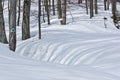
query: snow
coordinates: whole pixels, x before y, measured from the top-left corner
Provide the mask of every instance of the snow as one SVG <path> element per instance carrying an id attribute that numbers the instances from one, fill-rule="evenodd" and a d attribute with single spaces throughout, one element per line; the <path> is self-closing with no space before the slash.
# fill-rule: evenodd
<path id="1" fill-rule="evenodd" d="M 0 47 L 0 51 L 3 51 L 1 52 L 0 53 L 0 79 L 3 80 L 22 80 L 20 79 L 27 80 L 25 79 L 30 80 L 81 80 L 79 79 L 86 80 L 114 80 L 119 80 L 120 78 L 118 74 L 119 74 L 119 65 L 114 65 L 117 64 L 112 62 L 109 64 L 108 61 L 106 65 L 108 65 L 110 65 L 108 66 L 113 68 L 109 68 L 102 67 L 105 66 L 103 63 L 102 66 L 100 66 L 83 65 L 73 66 L 67 65 L 53 64 L 48 62 L 44 62 L 28 59 L 25 58 L 13 53 L 14 52 L 9 51 L 6 45 L 1 44 Z M 110 59 L 110 60 L 114 60 L 114 59 L 114 58 Z M 112 66 L 116 66 L 114 69 Z M 115 59 L 116 60 L 119 61 L 116 58 Z M 118 64 L 119 62 L 116 63 Z M 105 59 L 107 60 L 107 58 Z M 108 59 L 109 60 L 109 57 Z"/>
<path id="2" fill-rule="evenodd" d="M 0 42 L 0 80 L 120 80 L 120 53 L 119 55 L 120 49 L 119 50 L 120 44 L 120 30 L 116 29 L 111 18 L 111 12 L 109 11 L 103 11 L 101 7 L 100 8 L 99 14 L 95 15 L 95 17 L 91 19 L 90 20 L 88 15 L 84 14 L 85 13 L 84 9 L 71 4 L 70 8 L 68 8 L 67 17 L 67 25 L 60 25 L 59 21 L 56 16 L 52 16 L 51 19 L 51 25 L 48 26 L 47 23 L 42 23 L 42 38 L 40 41 L 38 38 L 38 32 L 37 25 L 36 16 L 32 16 L 34 14 L 31 14 L 31 34 L 31 38 L 23 41 L 21 39 L 21 23 L 17 28 L 17 47 L 16 52 L 14 52 L 10 51 L 8 45 L 2 44 Z M 5 10 L 6 16 L 5 15 L 6 26 L 8 26 L 7 17 L 8 17 L 7 12 L 7 10 Z M 107 26 L 105 29 L 103 17 L 107 17 L 107 21 L 105 22 Z M 35 3 L 34 2 L 32 10 L 35 11 L 36 7 Z M 8 37 L 8 31 L 9 31 L 8 27 L 6 27 L 7 35 Z M 72 16 L 70 15 L 73 14 Z"/>

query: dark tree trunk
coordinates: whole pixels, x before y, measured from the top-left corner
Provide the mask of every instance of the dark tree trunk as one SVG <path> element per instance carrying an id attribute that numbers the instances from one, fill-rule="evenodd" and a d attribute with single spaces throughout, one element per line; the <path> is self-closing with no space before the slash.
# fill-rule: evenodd
<path id="1" fill-rule="evenodd" d="M 10 14 L 9 12 L 10 16 L 10 18 L 9 18 L 10 20 L 9 23 L 10 21 L 9 26 L 9 44 L 10 50 L 15 51 L 16 47 L 16 0 L 10 0 Z"/>
<path id="2" fill-rule="evenodd" d="M 88 14 L 88 0 L 85 0 L 86 10 L 86 14 Z"/>
<path id="3" fill-rule="evenodd" d="M 45 10 L 47 13 L 47 20 L 49 26 L 50 24 L 50 12 L 49 7 L 48 0 L 45 0 Z"/>
<path id="4" fill-rule="evenodd" d="M 107 10 L 109 10 L 110 1 L 108 0 L 107 1 Z"/>
<path id="5" fill-rule="evenodd" d="M 66 8 L 67 4 L 66 0 L 63 0 L 62 3 L 62 25 L 66 25 Z"/>
<path id="6" fill-rule="evenodd" d="M 31 0 L 24 0 L 23 12 L 23 16 L 22 27 L 22 40 L 24 40 L 30 38 L 30 12 Z"/>
<path id="7" fill-rule="evenodd" d="M 112 11 L 113 17 L 113 21 L 116 25 L 117 21 L 116 10 L 116 0 L 112 0 Z"/>
<path id="8" fill-rule="evenodd" d="M 78 0 L 78 4 L 82 3 L 82 0 Z"/>
<path id="9" fill-rule="evenodd" d="M 58 19 L 61 19 L 62 17 L 62 13 L 61 4 L 61 0 L 57 0 L 57 7 Z"/>
<path id="10" fill-rule="evenodd" d="M 44 23 L 45 21 L 45 5 L 44 1 L 41 1 L 41 2 L 43 6 L 41 6 L 42 8 L 42 19 Z"/>
<path id="11" fill-rule="evenodd" d="M 104 0 L 104 10 L 107 10 L 107 5 L 106 4 L 107 0 Z"/>
<path id="12" fill-rule="evenodd" d="M 41 0 L 38 0 L 39 7 L 38 8 L 38 12 L 39 10 L 38 15 L 38 20 L 39 32 L 39 39 L 41 39 Z"/>
<path id="13" fill-rule="evenodd" d="M 5 29 L 4 21 L 3 12 L 2 0 L 0 0 L 0 42 L 4 43 L 8 43 L 6 36 Z"/>
<path id="14" fill-rule="evenodd" d="M 18 17 L 17 22 L 17 26 L 19 26 L 20 20 L 20 15 L 21 9 L 20 11 L 21 5 L 21 0 L 18 0 Z"/>
<path id="15" fill-rule="evenodd" d="M 53 11 L 53 15 L 55 15 L 55 4 L 54 0 L 52 0 L 52 5 Z"/>
<path id="16" fill-rule="evenodd" d="M 97 0 L 95 0 L 95 14 L 98 14 L 98 9 L 97 4 Z"/>
<path id="17" fill-rule="evenodd" d="M 91 19 L 94 15 L 93 8 L 93 0 L 90 0 L 90 17 Z"/>

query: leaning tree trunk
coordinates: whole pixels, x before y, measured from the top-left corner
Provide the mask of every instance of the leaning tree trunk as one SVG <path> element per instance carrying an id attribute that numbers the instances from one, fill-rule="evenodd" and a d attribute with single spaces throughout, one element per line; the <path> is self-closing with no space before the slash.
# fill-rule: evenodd
<path id="1" fill-rule="evenodd" d="M 3 13 L 2 0 L 0 0 L 0 42 L 4 43 L 8 43 L 6 36 L 5 29 L 4 20 Z"/>
<path id="2" fill-rule="evenodd" d="M 16 47 L 16 0 L 10 0 L 10 11 L 9 16 L 10 14 L 9 18 L 10 16 L 9 21 L 10 19 L 9 24 L 9 44 L 10 50 L 15 51 Z"/>
<path id="3" fill-rule="evenodd" d="M 23 16 L 22 29 L 22 40 L 24 40 L 30 38 L 30 12 L 31 0 L 24 0 L 23 12 Z"/>

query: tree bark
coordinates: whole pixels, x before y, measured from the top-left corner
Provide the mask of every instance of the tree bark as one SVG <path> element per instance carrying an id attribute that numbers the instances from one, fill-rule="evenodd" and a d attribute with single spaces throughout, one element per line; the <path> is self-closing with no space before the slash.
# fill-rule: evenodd
<path id="1" fill-rule="evenodd" d="M 17 22 L 17 26 L 19 26 L 20 20 L 20 15 L 21 9 L 20 11 L 21 5 L 21 0 L 18 0 L 18 17 Z"/>
<path id="2" fill-rule="evenodd" d="M 93 0 L 90 0 L 90 17 L 91 19 L 94 15 L 93 8 Z"/>
<path id="3" fill-rule="evenodd" d="M 82 0 L 78 0 L 78 4 L 82 3 Z"/>
<path id="4" fill-rule="evenodd" d="M 6 36 L 5 29 L 4 19 L 3 15 L 3 11 L 2 0 L 0 0 L 0 42 L 4 43 L 8 43 Z"/>
<path id="5" fill-rule="evenodd" d="M 112 0 L 112 8 L 113 20 L 114 23 L 117 23 L 117 19 L 116 12 L 116 0 Z"/>
<path id="6" fill-rule="evenodd" d="M 88 0 L 85 0 L 86 10 L 86 14 L 88 14 Z"/>
<path id="7" fill-rule="evenodd" d="M 107 1 L 107 10 L 109 10 L 110 1 L 108 0 Z"/>
<path id="8" fill-rule="evenodd" d="M 55 2 L 56 1 L 52 0 L 52 5 L 53 11 L 53 15 L 55 15 Z"/>
<path id="9" fill-rule="evenodd" d="M 62 25 L 66 25 L 66 8 L 67 4 L 66 0 L 63 0 L 62 5 Z"/>
<path id="10" fill-rule="evenodd" d="M 41 0 L 38 0 L 38 5 L 39 3 L 38 10 L 38 20 L 39 32 L 39 39 L 41 39 Z"/>
<path id="11" fill-rule="evenodd" d="M 62 13 L 61 4 L 61 0 L 57 0 L 57 7 L 58 19 L 61 19 L 62 17 Z"/>
<path id="12" fill-rule="evenodd" d="M 23 12 L 23 16 L 22 27 L 22 40 L 24 40 L 30 38 L 30 12 L 31 0 L 24 0 Z"/>
<path id="13" fill-rule="evenodd" d="M 107 0 L 104 0 L 104 10 L 107 10 L 107 5 L 106 4 Z"/>
<path id="14" fill-rule="evenodd" d="M 47 20 L 49 26 L 50 24 L 50 12 L 49 7 L 48 0 L 45 0 L 45 10 L 47 13 Z"/>
<path id="15" fill-rule="evenodd" d="M 98 9 L 97 4 L 97 0 L 95 0 L 95 14 L 98 14 Z"/>
<path id="16" fill-rule="evenodd" d="M 10 50 L 15 51 L 16 47 L 16 2 L 18 1 L 14 0 L 10 0 L 10 14 L 9 12 L 10 16 L 9 15 L 10 19 L 9 17 L 10 20 L 9 23 L 10 21 L 9 26 L 9 44 Z"/>

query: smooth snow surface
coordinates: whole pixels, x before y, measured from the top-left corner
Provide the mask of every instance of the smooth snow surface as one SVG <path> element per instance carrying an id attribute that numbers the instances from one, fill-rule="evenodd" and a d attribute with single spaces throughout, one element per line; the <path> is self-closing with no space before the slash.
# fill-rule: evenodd
<path id="1" fill-rule="evenodd" d="M 17 47 L 16 52 L 13 52 L 9 51 L 9 49 L 8 45 L 0 44 L 0 80 L 120 80 L 120 30 L 116 29 L 111 18 L 111 11 L 103 11 L 103 6 L 99 7 L 99 14 L 95 15 L 93 19 L 89 19 L 89 15 L 85 15 L 85 9 L 82 8 L 78 5 L 73 5 L 71 4 L 68 9 L 67 16 L 67 25 L 60 25 L 59 21 L 56 16 L 52 16 L 51 19 L 51 25 L 48 26 L 47 23 L 42 23 L 42 38 L 40 41 L 38 38 L 38 29 L 37 23 L 36 16 L 32 16 L 37 13 L 36 8 L 36 3 L 32 3 L 31 18 L 31 38 L 23 41 L 21 39 L 21 23 L 17 28 Z M 7 24 L 8 14 L 7 10 L 7 8 L 5 11 L 5 20 Z M 107 28 L 105 28 L 103 17 L 107 17 L 108 20 L 105 23 L 107 26 Z M 7 35 L 7 37 L 9 32 L 9 27 L 6 27 Z M 7 2 L 4 4 L 7 5 Z M 5 25 L 7 26 L 9 25 L 8 24 Z"/>

